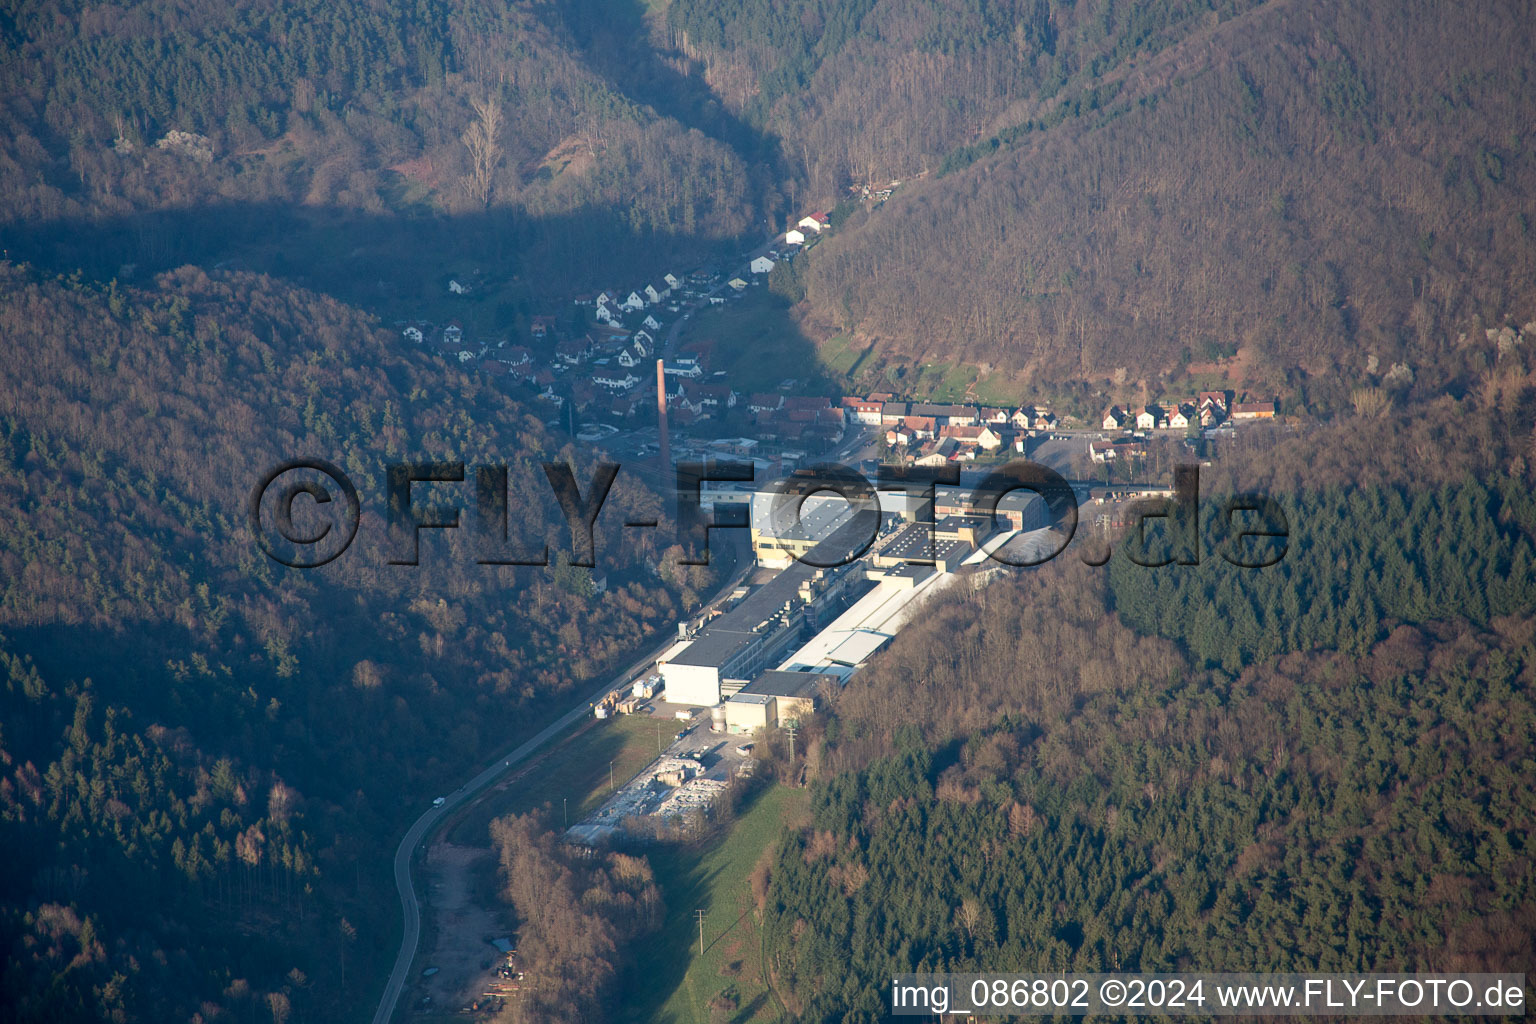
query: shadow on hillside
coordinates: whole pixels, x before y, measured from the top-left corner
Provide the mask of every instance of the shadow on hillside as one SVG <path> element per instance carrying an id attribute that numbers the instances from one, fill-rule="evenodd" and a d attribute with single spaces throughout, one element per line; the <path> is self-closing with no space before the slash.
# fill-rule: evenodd
<path id="1" fill-rule="evenodd" d="M 655 109 L 659 113 L 728 145 L 751 165 L 763 164 L 770 177 L 760 184 L 783 179 L 783 158 L 780 140 L 754 127 L 722 106 L 700 74 L 685 74 L 676 64 L 653 47 L 644 5 L 638 0 L 573 0 L 559 5 L 544 5 L 536 9 L 551 27 L 568 32 L 584 53 L 589 67 L 604 77 L 615 90 Z"/>
<path id="2" fill-rule="evenodd" d="M 700 266 L 737 273 L 741 240 L 634 231 L 620 212 L 596 208 L 544 219 L 499 209 L 472 215 L 375 214 L 334 207 L 308 207 L 290 203 L 236 204 L 200 209 L 164 209 L 104 219 L 86 218 L 0 225 L 0 243 L 10 259 L 65 276 L 77 273 L 91 281 L 147 286 L 158 273 L 189 265 L 209 271 L 246 271 L 268 275 L 335 298 L 387 319 L 418 318 L 440 323 L 457 318 L 481 338 L 513 336 L 535 313 L 555 313 L 568 331 L 573 308 L 552 300 L 606 289 L 639 287 L 669 269 L 680 273 Z M 760 285 L 742 299 L 704 311 L 688 324 L 679 347 L 709 352 L 709 366 L 729 372 L 729 382 L 744 398 L 794 378 L 796 392 L 830 394 L 837 389 L 821 369 L 817 349 L 788 315 L 788 305 Z M 705 435 L 741 434 L 751 426 L 744 401 L 733 414 L 706 422 Z M 449 295 L 451 279 L 470 285 L 470 295 Z"/>
<path id="3" fill-rule="evenodd" d="M 110 218 L 69 218 L 44 222 L 13 222 L 0 225 L 0 243 L 10 259 L 61 274 L 79 273 L 92 280 L 126 279 L 135 283 L 182 265 L 250 271 L 271 275 L 367 307 L 422 291 L 425 285 L 442 294 L 451 275 L 470 275 L 469 283 L 518 284 L 534 292 L 564 294 L 615 286 L 616 281 L 647 281 L 667 264 L 682 268 L 738 250 L 742 240 L 635 231 L 618 210 L 591 208 L 554 217 L 534 218 L 508 208 L 461 215 L 376 214 L 351 209 L 282 203 L 238 203 L 212 207 L 159 209 Z"/>

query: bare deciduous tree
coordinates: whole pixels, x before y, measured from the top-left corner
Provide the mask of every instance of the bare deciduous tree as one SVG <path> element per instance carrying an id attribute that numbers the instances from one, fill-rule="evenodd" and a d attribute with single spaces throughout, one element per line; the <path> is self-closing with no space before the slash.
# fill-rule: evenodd
<path id="1" fill-rule="evenodd" d="M 471 169 L 463 184 L 471 197 L 483 207 L 488 207 L 493 193 L 495 173 L 501 161 L 503 154 L 500 138 L 503 122 L 503 114 L 499 103 L 488 97 L 471 102 L 476 116 L 462 136 L 462 140 L 470 154 Z"/>

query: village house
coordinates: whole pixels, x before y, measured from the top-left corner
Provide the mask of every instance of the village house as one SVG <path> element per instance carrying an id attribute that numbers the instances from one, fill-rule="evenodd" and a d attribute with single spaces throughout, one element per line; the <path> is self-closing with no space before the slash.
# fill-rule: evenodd
<path id="1" fill-rule="evenodd" d="M 663 275 L 663 281 L 669 290 L 676 290 L 681 286 L 682 282 L 675 274 L 669 272 Z"/>
<path id="2" fill-rule="evenodd" d="M 973 406 L 925 403 L 912 403 L 909 409 L 911 415 L 932 417 L 941 425 L 957 425 L 972 426 L 978 423 L 977 411 Z"/>
<path id="3" fill-rule="evenodd" d="M 697 378 L 703 375 L 703 369 L 696 354 L 689 353 L 683 353 L 678 355 L 674 361 L 664 364 L 664 375 L 691 378 Z"/>
<path id="4" fill-rule="evenodd" d="M 830 219 L 828 214 L 824 212 L 815 212 L 804 217 L 797 223 L 796 227 L 819 234 L 822 231 L 830 226 Z"/>
<path id="5" fill-rule="evenodd" d="M 881 425 L 890 426 L 898 424 L 905 419 L 911 409 L 908 403 L 886 401 L 882 403 L 881 420 Z"/>
<path id="6" fill-rule="evenodd" d="M 767 256 L 759 256 L 751 261 L 749 268 L 751 273 L 756 274 L 765 274 L 770 272 L 775 265 L 775 261 Z"/>
<path id="7" fill-rule="evenodd" d="M 966 461 L 966 454 L 959 442 L 952 438 L 946 438 L 939 442 L 931 448 L 927 448 L 914 460 L 914 464 L 920 466 L 943 466 L 956 461 Z M 974 459 L 974 453 L 970 456 Z"/>
<path id="8" fill-rule="evenodd" d="M 1126 413 L 1117 405 L 1109 408 L 1105 413 L 1102 420 L 1102 428 L 1106 430 L 1118 430 L 1124 427 L 1128 419 Z"/>
<path id="9" fill-rule="evenodd" d="M 554 331 L 556 320 L 555 316 L 545 315 L 537 315 L 532 318 L 530 325 L 530 334 L 532 338 L 541 340 Z"/>
<path id="10" fill-rule="evenodd" d="M 424 339 L 424 335 L 421 329 L 416 326 L 412 325 L 406 327 L 402 332 L 403 337 L 408 341 L 418 344 L 422 343 Z"/>
<path id="11" fill-rule="evenodd" d="M 1168 418 L 1168 426 L 1173 429 L 1187 429 L 1191 424 L 1194 413 L 1193 407 L 1187 404 L 1180 404 Z"/>
<path id="12" fill-rule="evenodd" d="M 939 438 L 952 438 L 963 445 L 972 445 L 987 451 L 996 451 L 1003 443 L 1003 437 L 985 425 L 972 426 L 966 425 L 947 425 L 939 428 L 938 433 Z"/>
<path id="13" fill-rule="evenodd" d="M 984 424 L 996 427 L 1007 427 L 1010 422 L 1010 415 L 1008 410 L 995 407 L 982 407 L 978 413 L 978 422 Z"/>
<path id="14" fill-rule="evenodd" d="M 698 418 L 706 418 L 725 409 L 734 408 L 737 398 L 735 393 L 727 384 L 706 384 L 687 382 L 680 387 L 679 404 L 690 411 Z"/>
<path id="15" fill-rule="evenodd" d="M 882 403 L 869 401 L 865 399 L 845 398 L 843 404 L 850 421 L 864 425 L 879 426 L 882 422 Z"/>
<path id="16" fill-rule="evenodd" d="M 791 410 L 802 410 L 816 413 L 833 408 L 829 397 L 822 395 L 813 395 L 809 396 L 787 396 L 784 401 L 784 408 Z M 842 417 L 840 411 L 837 416 L 840 425 Z"/>
<path id="17" fill-rule="evenodd" d="M 737 292 L 741 292 L 748 287 L 748 283 L 740 277 L 734 277 L 726 284 L 731 288 Z"/>
<path id="18" fill-rule="evenodd" d="M 653 284 L 647 284 L 644 288 L 644 296 L 651 303 L 661 303 L 670 293 L 670 289 L 665 286 L 658 287 Z"/>
<path id="19" fill-rule="evenodd" d="M 608 413 L 617 418 L 626 419 L 634 417 L 639 409 L 645 404 L 644 396 L 631 392 L 622 392 L 614 395 L 607 409 Z"/>
<path id="20" fill-rule="evenodd" d="M 1033 425 L 1034 411 L 1030 406 L 1023 406 L 1013 412 L 1010 416 L 1008 422 L 1015 430 L 1027 430 Z"/>
<path id="21" fill-rule="evenodd" d="M 609 368 L 596 371 L 592 379 L 593 383 L 616 391 L 627 392 L 636 387 L 640 381 L 634 374 L 622 369 L 614 368 Z"/>
<path id="22" fill-rule="evenodd" d="M 651 357 L 653 349 L 648 343 L 648 339 L 637 334 L 615 357 L 617 362 L 625 368 L 636 368 Z"/>
<path id="23" fill-rule="evenodd" d="M 586 360 L 591 354 L 590 342 L 584 337 L 579 339 L 570 339 L 559 343 L 555 348 L 555 357 L 558 362 L 567 366 L 575 366 Z"/>
<path id="24" fill-rule="evenodd" d="M 1156 404 L 1137 410 L 1135 414 L 1135 425 L 1138 430 L 1150 430 L 1155 429 L 1159 426 L 1162 415 L 1161 409 Z"/>
<path id="25" fill-rule="evenodd" d="M 1091 461 L 1098 463 L 1104 463 L 1122 460 L 1128 458 L 1145 456 L 1147 450 L 1144 442 L 1120 439 L 1115 441 L 1100 441 L 1090 442 L 1089 450 Z"/>
<path id="26" fill-rule="evenodd" d="M 787 245 L 800 245 L 804 243 L 806 239 L 805 233 L 798 229 L 791 229 L 785 233 L 785 241 Z"/>
<path id="27" fill-rule="evenodd" d="M 463 328 L 455 319 L 449 323 L 443 330 L 443 345 L 457 347 L 462 342 L 463 336 Z"/>
<path id="28" fill-rule="evenodd" d="M 642 326 L 646 329 L 652 331 L 660 330 L 662 324 L 653 315 L 648 314 L 642 322 Z"/>
<path id="29" fill-rule="evenodd" d="M 1209 403 L 1224 416 L 1230 405 L 1229 393 L 1223 391 L 1201 391 L 1196 398 L 1197 407 Z"/>
<path id="30" fill-rule="evenodd" d="M 902 420 L 901 426 L 919 440 L 932 439 L 939 435 L 939 425 L 933 417 L 917 416 L 908 416 Z"/>
<path id="31" fill-rule="evenodd" d="M 1239 402 L 1232 407 L 1231 417 L 1234 421 L 1239 420 L 1272 419 L 1276 414 L 1276 402 L 1273 398 L 1267 401 L 1247 402 Z"/>
<path id="32" fill-rule="evenodd" d="M 783 404 L 783 395 L 774 391 L 774 393 L 754 393 L 749 400 L 748 409 L 754 414 L 777 411 Z"/>
<path id="33" fill-rule="evenodd" d="M 507 367 L 525 366 L 531 363 L 532 356 L 531 352 L 526 346 L 501 346 L 492 353 L 492 358 L 496 361 Z"/>

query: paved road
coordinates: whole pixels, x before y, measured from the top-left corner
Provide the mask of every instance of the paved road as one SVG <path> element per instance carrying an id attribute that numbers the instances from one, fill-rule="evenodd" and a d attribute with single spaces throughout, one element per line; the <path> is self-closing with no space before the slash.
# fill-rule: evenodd
<path id="1" fill-rule="evenodd" d="M 591 706 L 652 663 L 677 640 L 670 636 L 646 655 L 635 660 L 612 680 L 606 683 L 559 718 L 509 753 L 501 756 L 446 798 L 443 805 L 430 808 L 413 823 L 399 844 L 394 857 L 394 876 L 402 907 L 404 927 L 400 949 L 373 1019 L 373 1024 L 389 1024 L 410 975 L 420 938 L 420 905 L 415 892 L 412 871 L 414 857 L 428 835 L 436 829 L 450 813 L 525 761 L 553 738 L 590 712 Z M 717 590 L 712 603 L 731 592 L 754 566 L 748 551 L 740 560 L 738 571 Z"/>

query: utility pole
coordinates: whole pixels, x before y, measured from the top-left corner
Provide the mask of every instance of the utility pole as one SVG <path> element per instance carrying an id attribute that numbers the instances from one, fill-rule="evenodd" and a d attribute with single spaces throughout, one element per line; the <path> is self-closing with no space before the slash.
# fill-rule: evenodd
<path id="1" fill-rule="evenodd" d="M 568 830 L 568 818 L 567 797 L 562 796 L 562 808 L 564 827 Z"/>
<path id="2" fill-rule="evenodd" d="M 698 923 L 699 929 L 700 957 L 704 954 L 705 949 L 704 938 L 704 922 L 705 910 L 699 909 L 695 911 Z"/>
<path id="3" fill-rule="evenodd" d="M 790 759 L 792 765 L 795 755 L 795 742 L 798 725 L 798 720 L 791 720 L 786 726 L 786 730 L 788 734 Z"/>
<path id="4" fill-rule="evenodd" d="M 614 763 L 611 759 L 610 764 L 610 794 L 614 789 Z"/>

